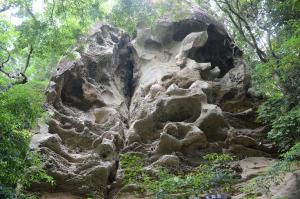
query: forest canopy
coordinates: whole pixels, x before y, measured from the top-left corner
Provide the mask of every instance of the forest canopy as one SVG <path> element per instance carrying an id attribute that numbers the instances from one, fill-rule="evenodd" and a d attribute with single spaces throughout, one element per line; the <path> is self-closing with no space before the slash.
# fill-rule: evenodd
<path id="1" fill-rule="evenodd" d="M 109 23 L 123 29 L 133 37 L 136 33 L 135 28 L 140 21 L 150 26 L 160 19 L 169 18 L 178 20 L 188 14 L 189 10 L 199 6 L 206 10 L 224 23 L 226 28 L 241 49 L 251 71 L 253 92 L 264 101 L 258 109 L 258 120 L 270 128 L 268 138 L 275 143 L 284 161 L 290 161 L 299 160 L 300 156 L 300 35 L 300 0 L 155 0 L 1 0 L 0 5 L 0 149 L 0 196 L 10 194 L 14 197 L 19 194 L 19 199 L 24 188 L 33 182 L 42 180 L 51 183 L 51 179 L 43 170 L 38 155 L 29 151 L 30 131 L 36 127 L 39 118 L 46 118 L 43 108 L 44 100 L 44 91 L 51 75 L 62 56 L 71 60 L 77 58 L 75 48 L 80 50 L 89 29 L 96 23 Z M 32 165 L 38 165 L 33 169 Z"/>

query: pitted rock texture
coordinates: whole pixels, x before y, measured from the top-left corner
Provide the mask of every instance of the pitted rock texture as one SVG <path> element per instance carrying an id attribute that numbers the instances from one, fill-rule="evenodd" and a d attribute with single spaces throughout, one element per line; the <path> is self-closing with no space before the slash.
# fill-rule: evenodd
<path id="1" fill-rule="evenodd" d="M 55 180 L 54 190 L 81 194 L 86 194 L 97 192 L 104 195 L 107 189 L 107 185 L 113 180 L 118 166 L 118 153 L 124 148 L 125 131 L 129 116 L 128 109 L 128 104 L 130 100 L 131 86 L 130 87 L 131 79 L 130 71 L 133 67 L 130 55 L 130 39 L 128 35 L 117 29 L 106 25 L 98 25 L 93 31 L 88 39 L 86 48 L 84 53 L 80 54 L 80 57 L 74 61 L 61 60 L 56 73 L 52 78 L 47 92 L 48 98 L 50 119 L 47 124 L 40 128 L 40 133 L 33 137 L 32 144 L 33 148 L 38 148 L 45 160 L 45 167 L 49 173 Z"/>
<path id="2" fill-rule="evenodd" d="M 141 24 L 137 27 L 137 36 L 133 41 L 125 32 L 107 25 L 96 25 L 88 37 L 84 51 L 79 53 L 76 60 L 70 61 L 64 58 L 60 61 L 56 73 L 52 78 L 47 92 L 49 120 L 46 124 L 41 124 L 39 131 L 32 139 L 32 148 L 39 151 L 45 161 L 45 168 L 57 183 L 51 188 L 41 185 L 34 186 L 34 190 L 41 191 L 68 192 L 81 195 L 97 193 L 106 198 L 112 198 L 122 186 L 122 165 L 119 165 L 119 154 L 127 152 L 139 154 L 149 158 L 148 170 L 154 165 L 163 165 L 167 167 L 198 166 L 204 154 L 213 152 L 233 154 L 241 158 L 252 156 L 269 156 L 273 148 L 264 141 L 266 128 L 255 122 L 255 108 L 258 100 L 247 92 L 250 86 L 250 76 L 242 57 L 242 53 L 227 33 L 224 27 L 210 16 L 202 12 L 177 22 L 164 20 L 150 29 Z"/>

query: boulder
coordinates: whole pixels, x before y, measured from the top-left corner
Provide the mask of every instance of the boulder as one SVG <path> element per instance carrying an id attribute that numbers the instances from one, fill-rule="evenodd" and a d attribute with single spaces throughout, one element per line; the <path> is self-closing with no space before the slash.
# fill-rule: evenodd
<path id="1" fill-rule="evenodd" d="M 180 162 L 179 158 L 175 155 L 165 155 L 161 156 L 158 160 L 151 164 L 152 167 L 163 167 L 169 169 L 175 169 L 179 167 Z"/>
<path id="2" fill-rule="evenodd" d="M 300 172 L 298 169 L 297 171 L 291 172 L 286 174 L 282 182 L 277 186 L 275 186 L 271 187 L 271 199 L 284 198 L 288 199 L 292 199 L 299 198 L 300 194 Z"/>
<path id="3" fill-rule="evenodd" d="M 266 173 L 266 172 L 272 165 L 276 163 L 277 162 L 273 159 L 264 157 L 249 157 L 232 164 L 237 164 L 241 167 L 242 171 L 241 176 L 243 180 L 248 180 L 250 179 Z"/>

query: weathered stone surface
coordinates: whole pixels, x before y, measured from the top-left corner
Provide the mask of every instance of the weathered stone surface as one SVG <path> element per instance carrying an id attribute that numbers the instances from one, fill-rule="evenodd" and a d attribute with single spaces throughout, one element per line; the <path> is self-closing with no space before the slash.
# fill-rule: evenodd
<path id="1" fill-rule="evenodd" d="M 125 136 L 124 129 L 126 129 L 128 114 L 128 102 L 130 95 L 130 89 L 128 85 L 131 81 L 131 76 L 127 73 L 132 67 L 129 50 L 129 45 L 130 39 L 128 35 L 117 29 L 106 25 L 97 25 L 87 40 L 87 44 L 86 48 L 79 58 L 73 61 L 69 61 L 64 58 L 60 61 L 56 73 L 52 78 L 48 90 L 48 103 L 50 118 L 48 124 L 41 127 L 40 132 L 33 137 L 32 142 L 32 147 L 40 151 L 45 163 L 45 167 L 50 175 L 55 179 L 55 185 L 50 189 L 52 190 L 75 193 L 76 194 L 86 194 L 97 191 L 100 195 L 106 192 L 108 183 L 110 183 L 110 178 L 115 175 L 117 168 L 117 160 L 118 152 L 123 148 Z M 32 188 L 42 189 L 42 187 L 36 186 Z"/>
<path id="2" fill-rule="evenodd" d="M 42 124 L 38 133 L 34 135 L 31 146 L 42 154 L 47 172 L 54 177 L 56 184 L 52 188 L 42 185 L 32 187 L 32 190 L 62 192 L 85 195 L 91 193 L 100 193 L 106 198 L 113 198 L 124 185 L 122 182 L 123 172 L 119 165 L 119 154 L 127 152 L 141 155 L 147 159 L 147 168 L 156 164 L 165 166 L 174 165 L 188 164 L 187 166 L 197 166 L 202 159 L 202 155 L 213 152 L 233 154 L 240 158 L 256 156 L 269 156 L 268 144 L 264 140 L 266 128 L 255 122 L 255 107 L 258 101 L 253 95 L 249 95 L 250 76 L 239 49 L 227 33 L 224 27 L 210 16 L 199 10 L 192 16 L 176 22 L 160 21 L 150 29 L 140 23 L 137 29 L 137 37 L 133 40 L 124 32 L 108 25 L 96 25 L 87 39 L 85 49 L 76 60 L 61 59 L 56 72 L 51 79 L 47 92 L 49 120 L 46 124 Z"/>
<path id="3" fill-rule="evenodd" d="M 43 195 L 42 193 L 41 199 L 84 199 L 84 197 L 76 196 L 72 194 L 68 193 L 44 193 Z"/>
<path id="4" fill-rule="evenodd" d="M 202 31 L 204 32 L 193 32 L 187 35 L 183 40 L 181 44 L 181 49 L 178 55 L 177 54 L 175 58 L 176 60 L 176 64 L 179 66 L 184 66 L 186 63 L 187 56 L 189 52 L 192 48 L 199 48 L 204 46 L 207 41 L 208 37 L 208 35 L 206 31 Z"/>
<path id="5" fill-rule="evenodd" d="M 300 172 L 298 169 L 297 171 L 289 173 L 287 173 L 282 182 L 277 186 L 271 187 L 271 199 L 284 198 L 288 199 L 292 199 L 299 198 L 300 196 Z"/>
<path id="6" fill-rule="evenodd" d="M 243 180 L 247 180 L 255 177 L 265 173 L 276 161 L 274 159 L 263 157 L 250 157 L 239 161 L 235 164 L 237 164 L 241 167 L 242 171 L 241 176 Z"/>
<path id="7" fill-rule="evenodd" d="M 233 144 L 228 147 L 228 149 L 223 149 L 224 154 L 225 153 L 228 153 L 235 156 L 239 158 L 254 157 L 271 157 L 271 155 L 263 151 L 257 150 L 258 149 L 249 148 L 239 144 Z"/>
<path id="8" fill-rule="evenodd" d="M 258 145 L 258 143 L 255 139 L 251 137 L 246 135 L 241 134 L 240 135 L 238 131 L 234 129 L 230 129 L 228 132 L 228 135 L 226 141 L 228 145 L 239 144 L 248 147 L 254 147 Z"/>
<path id="9" fill-rule="evenodd" d="M 159 166 L 164 167 L 170 169 L 175 169 L 179 167 L 180 161 L 178 157 L 174 155 L 164 155 L 160 157 L 156 162 L 152 163 L 151 167 Z"/>
<path id="10" fill-rule="evenodd" d="M 292 168 L 296 170 L 283 174 L 284 173 L 278 173 L 278 176 L 274 176 L 274 182 L 265 182 L 269 184 L 259 185 L 252 190 L 252 194 L 257 196 L 258 199 L 272 199 L 285 198 L 290 199 L 299 198 L 300 178 L 299 166 L 295 165 Z M 247 185 L 252 178 L 265 174 L 271 166 L 278 161 L 270 158 L 260 157 L 253 157 L 247 158 L 233 163 L 230 165 L 234 167 L 238 166 L 241 167 L 242 171 L 241 175 L 242 179 L 242 183 L 236 185 L 236 188 L 241 187 L 244 185 L 248 186 Z M 232 197 L 235 199 L 242 199 L 246 198 L 246 193 L 240 193 Z M 259 187 L 262 186 L 263 188 Z M 268 190 L 267 192 L 266 187 Z"/>

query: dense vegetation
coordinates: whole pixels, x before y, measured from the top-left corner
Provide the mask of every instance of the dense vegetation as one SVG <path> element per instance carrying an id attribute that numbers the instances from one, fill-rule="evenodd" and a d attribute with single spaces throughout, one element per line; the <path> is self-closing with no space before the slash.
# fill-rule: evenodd
<path id="1" fill-rule="evenodd" d="M 43 100 L 42 89 L 36 85 L 29 84 L 25 85 L 17 85 L 5 92 L 0 92 L 0 130 L 1 134 L 0 141 L 0 198 L 15 198 L 17 193 L 20 199 L 22 189 L 29 185 L 33 182 L 37 182 L 43 180 L 51 182 L 51 178 L 43 171 L 42 164 L 37 155 L 33 152 L 29 151 L 29 143 L 31 135 L 30 130 L 35 125 L 37 118 L 41 117 L 43 112 L 42 107 Z M 15 187 L 19 182 L 19 188 Z"/>
<path id="2" fill-rule="evenodd" d="M 17 193 L 21 198 L 22 188 L 35 181 L 45 180 L 51 183 L 51 178 L 46 175 L 37 155 L 29 151 L 30 130 L 36 126 L 37 119 L 42 117 L 43 113 L 42 107 L 44 102 L 43 93 L 51 72 L 62 55 L 71 59 L 75 56 L 73 50 L 75 46 L 80 44 L 90 26 L 97 21 L 106 21 L 124 29 L 134 36 L 136 26 L 140 20 L 150 25 L 161 18 L 170 17 L 177 19 L 185 15 L 190 7 L 200 5 L 219 15 L 239 46 L 244 50 L 244 55 L 248 62 L 253 76 L 253 86 L 256 90 L 257 94 L 263 96 L 265 101 L 258 110 L 258 120 L 270 126 L 269 138 L 276 144 L 284 162 L 288 163 L 300 159 L 300 22 L 300 0 L 283 0 L 279 1 L 269 0 L 199 0 L 195 1 L 169 0 L 161 1 L 139 0 L 117 0 L 113 1 L 97 0 L 8 0 L 0 2 L 0 147 L 0 198 L 13 198 Z M 160 187 L 169 185 L 163 189 L 165 194 L 171 192 L 169 184 L 179 189 L 187 183 L 194 183 L 201 178 L 210 181 L 210 175 L 216 175 L 217 168 L 208 168 L 207 176 L 200 172 L 195 175 L 185 175 L 174 177 L 162 171 L 164 181 L 154 181 L 153 186 L 143 185 L 152 190 L 157 191 L 158 182 Z M 127 157 L 126 161 L 134 161 Z"/>
<path id="3" fill-rule="evenodd" d="M 177 198 L 186 198 L 190 196 L 197 196 L 201 194 L 204 194 L 211 190 L 229 192 L 234 181 L 234 171 L 226 167 L 226 163 L 232 160 L 232 157 L 226 154 L 221 154 L 221 155 L 212 153 L 204 156 L 203 159 L 204 163 L 198 167 L 191 169 L 182 169 L 185 167 L 175 167 L 166 169 L 158 165 L 152 165 L 158 171 L 154 174 L 144 169 L 145 158 L 132 154 L 123 154 L 120 161 L 121 167 L 124 171 L 124 184 L 134 184 L 139 186 L 134 188 L 137 195 L 142 194 L 149 196 L 153 196 L 156 198 L 166 199 Z M 124 190 L 129 189 L 125 185 Z"/>

